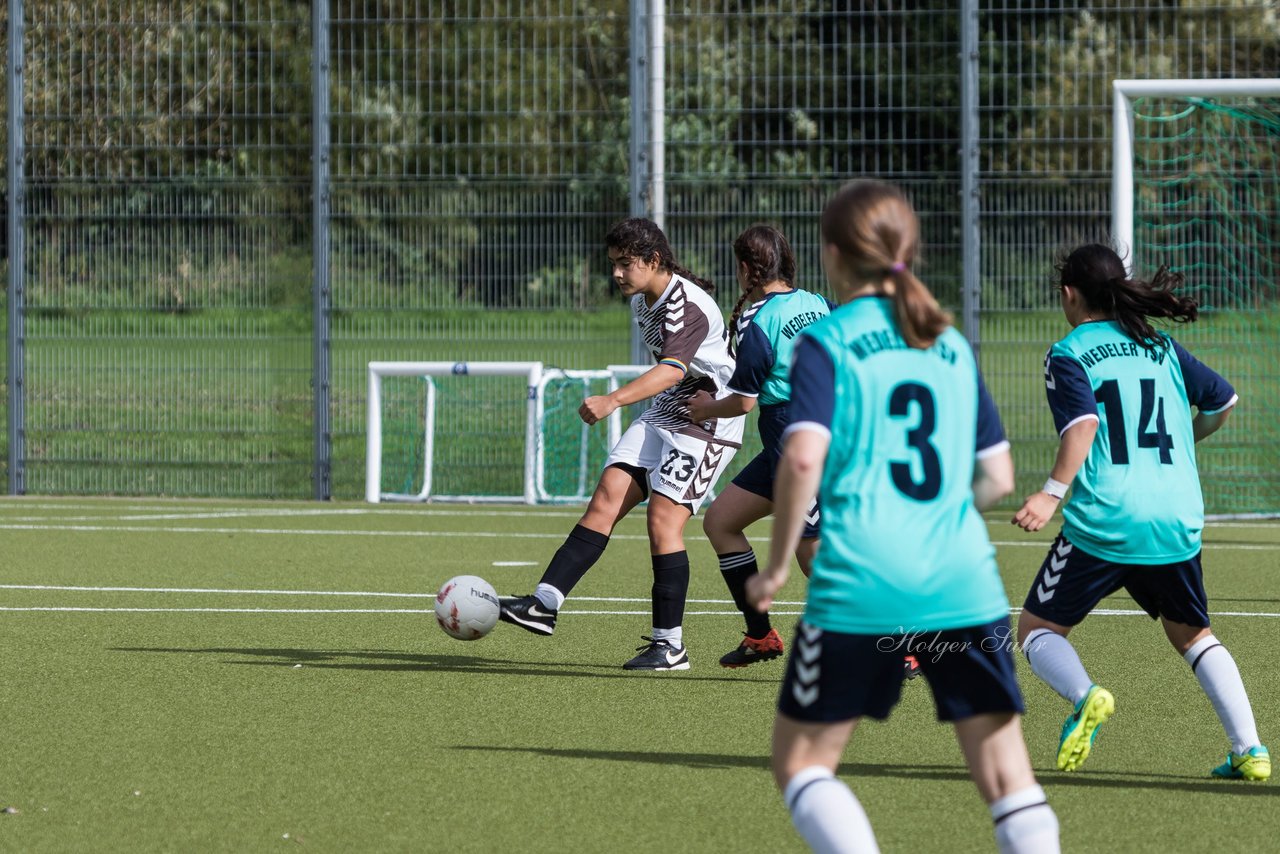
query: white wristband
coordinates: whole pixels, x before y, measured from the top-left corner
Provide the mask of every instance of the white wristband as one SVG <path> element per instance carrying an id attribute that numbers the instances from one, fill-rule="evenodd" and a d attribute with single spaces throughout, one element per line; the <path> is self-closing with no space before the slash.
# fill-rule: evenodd
<path id="1" fill-rule="evenodd" d="M 1065 495 L 1069 485 L 1049 477 L 1042 488 L 1043 492 L 1057 499 L 1062 499 Z"/>

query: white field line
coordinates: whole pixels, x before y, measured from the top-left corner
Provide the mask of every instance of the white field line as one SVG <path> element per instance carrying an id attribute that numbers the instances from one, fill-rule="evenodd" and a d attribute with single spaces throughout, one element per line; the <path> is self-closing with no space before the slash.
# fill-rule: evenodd
<path id="1" fill-rule="evenodd" d="M 425 592 L 413 593 L 393 592 L 351 591 L 322 591 L 254 589 L 188 588 L 158 588 L 115 586 L 28 585 L 16 584 L 0 584 L 0 589 L 9 590 L 36 590 L 66 592 L 113 592 L 148 593 L 210 594 L 249 595 L 333 596 L 373 597 L 434 598 L 436 594 Z"/>
<path id="2" fill-rule="evenodd" d="M 0 612 L 47 612 L 130 613 L 237 613 L 260 614 L 401 614 L 434 615 L 434 609 L 280 609 L 258 608 L 200 608 L 162 607 L 156 608 L 134 607 L 74 607 L 52 606 L 14 607 L 0 606 Z M 560 613 L 576 616 L 593 615 L 651 616 L 650 610 L 568 610 Z M 718 616 L 741 617 L 740 612 L 736 611 L 686 611 L 686 616 Z M 772 610 L 771 616 L 799 616 L 802 611 L 782 611 Z"/>
<path id="3" fill-rule="evenodd" d="M 256 589 L 186 588 L 161 588 L 0 584 L 0 590 L 30 590 L 62 592 L 258 595 L 374 597 L 397 598 L 433 598 L 435 594 L 374 591 L 323 591 Z M 0 611 L 133 612 L 323 614 L 364 613 L 407 614 L 431 614 L 433 609 L 309 609 L 170 607 L 149 608 L 139 607 L 72 607 L 52 606 L 0 607 Z M 611 615 L 634 616 L 649 615 L 649 610 L 633 610 L 569 609 L 562 612 L 567 615 Z M 649 599 L 628 597 L 575 597 L 574 602 L 615 603 L 647 603 Z M 1223 612 L 1209 612 L 1211 616 L 1227 617 L 1280 618 L 1280 613 L 1227 611 Z M 1143 610 L 1099 608 L 1090 613 L 1100 616 L 1146 616 Z M 800 616 L 802 611 L 777 610 L 779 608 L 795 608 L 805 603 L 797 601 L 779 601 L 771 613 L 781 616 Z M 740 613 L 736 610 L 686 610 L 686 616 L 734 616 Z M 732 605 L 732 599 L 689 599 L 689 605 Z M 1018 614 L 1021 608 L 1011 608 L 1010 614 Z"/>
<path id="4" fill-rule="evenodd" d="M 434 610 L 408 609 L 278 609 L 256 608 L 193 608 L 97 607 L 70 607 L 56 606 L 14 607 L 0 606 L 0 612 L 82 612 L 105 613 L 119 612 L 134 613 L 240 613 L 263 614 L 433 614 Z"/>
<path id="5" fill-rule="evenodd" d="M 207 594 L 258 595 L 323 596 L 430 598 L 435 598 L 435 592 L 336 591 L 273 589 L 240 589 L 204 588 L 47 585 L 0 584 L 0 589 L 87 592 L 126 592 L 149 593 Z M 649 598 L 575 597 L 575 601 L 649 602 Z M 712 599 L 704 600 L 690 599 L 689 602 L 723 604 L 732 604 L 731 599 Z M 798 602 L 778 604 L 803 604 Z"/>
<path id="6" fill-rule="evenodd" d="M 431 538 L 530 539 L 564 540 L 565 532 L 544 533 L 475 531 L 375 531 L 352 529 L 290 529 L 166 526 L 100 525 L 65 525 L 56 524 L 0 524 L 0 530 L 53 531 L 88 533 L 114 532 L 176 534 L 228 534 L 276 536 L 280 535 Z M 1221 544 L 1206 541 L 1204 548 L 1252 551 L 1280 551 L 1280 544 Z M 993 540 L 992 544 L 999 547 L 1032 547 L 1043 550 L 1051 545 L 1051 541 L 1009 541 Z M 647 534 L 615 534 L 610 538 L 616 540 L 647 541 Z"/>
<path id="7" fill-rule="evenodd" d="M 409 504 L 385 507 L 240 507 L 179 510 L 172 504 L 158 506 L 130 504 L 37 503 L 0 496 L 0 512 L 7 510 L 75 510 L 96 511 L 94 515 L 77 517 L 66 516 L 10 517 L 12 521 L 109 520 L 136 521 L 229 518 L 279 517 L 371 516 L 497 518 L 579 518 L 582 511 L 557 508 L 524 509 L 520 508 L 471 507 L 461 510 L 455 505 Z M 1280 529 L 1280 519 L 1261 515 L 1256 519 L 1209 521 L 1206 528 Z M 993 523 L 1007 522 L 1007 515 L 989 515 L 984 518 Z M 146 515 L 120 515 L 119 511 L 127 511 Z"/>
<path id="8" fill-rule="evenodd" d="M 335 507 L 301 508 L 281 507 L 177 510 L 172 506 L 159 507 L 147 506 L 117 506 L 60 504 L 8 503 L 0 495 L 0 511 L 55 510 L 95 511 L 93 515 L 76 517 L 66 516 L 13 517 L 55 521 L 59 519 L 122 519 L 126 520 L 277 517 L 372 516 L 429 517 L 488 517 L 499 518 L 522 517 L 581 518 L 582 510 L 570 511 L 562 509 L 533 510 L 480 508 L 462 509 L 422 505 L 401 505 L 379 508 L 370 507 L 339 508 Z M 119 511 L 143 515 L 122 515 Z"/>
<path id="9" fill-rule="evenodd" d="M 91 525 L 28 524 L 0 524 L 0 530 L 17 530 L 87 532 L 171 533 L 191 534 L 196 533 L 227 534 L 395 537 L 437 538 L 442 537 L 466 538 L 545 539 L 564 540 L 566 532 L 542 533 L 469 531 L 395 531 L 241 528 L 166 526 Z M 647 535 L 614 534 L 611 539 L 634 540 L 648 540 Z"/>
<path id="10" fill-rule="evenodd" d="M 51 606 L 13 607 L 0 606 L 0 612 L 81 612 L 104 613 L 120 612 L 137 613 L 238 613 L 261 614 L 416 614 L 420 615 L 433 614 L 434 610 L 420 609 L 278 609 L 256 608 L 177 608 L 111 607 L 73 607 Z M 650 616 L 650 610 L 564 610 L 562 614 L 577 616 L 603 615 L 610 616 Z M 1213 617 L 1280 618 L 1280 613 L 1258 612 L 1209 612 Z M 1147 616 L 1145 612 L 1138 610 L 1099 609 L 1090 613 L 1096 616 Z M 686 616 L 718 616 L 741 617 L 740 612 L 736 611 L 686 611 Z M 802 611 L 774 610 L 769 613 L 774 616 L 801 616 Z M 1011 615 L 1018 613 L 1019 609 L 1011 609 Z"/>
<path id="11" fill-rule="evenodd" d="M 500 512 L 484 511 L 474 512 L 450 510 L 416 514 L 409 510 L 322 509 L 312 510 L 286 509 L 282 508 L 260 510 L 151 513 L 141 515 L 109 516 L 96 518 L 118 518 L 124 521 L 175 520 L 226 518 L 354 516 L 397 516 L 402 518 L 441 517 L 490 517 L 509 518 L 516 517 L 581 518 L 581 513 L 521 511 Z"/>
<path id="12" fill-rule="evenodd" d="M 1258 543 L 1254 544 L 1244 543 L 1216 543 L 1209 540 L 1202 543 L 1203 550 L 1232 550 L 1261 551 L 1276 550 L 1280 549 L 1280 544 Z M 1021 546 L 1026 547 L 1033 546 L 1040 549 L 1045 549 L 1052 545 L 1052 541 L 1039 542 L 1035 541 L 1012 541 L 992 540 L 992 545 L 999 547 L 1016 547 Z"/>

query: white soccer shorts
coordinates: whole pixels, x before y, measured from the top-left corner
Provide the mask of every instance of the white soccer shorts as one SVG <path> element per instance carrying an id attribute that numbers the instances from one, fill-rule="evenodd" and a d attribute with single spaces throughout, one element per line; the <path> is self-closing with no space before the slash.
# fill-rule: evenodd
<path id="1" fill-rule="evenodd" d="M 667 497 L 677 503 L 689 506 L 695 514 L 736 453 L 737 448 L 677 433 L 637 420 L 631 424 L 610 453 L 604 467 L 620 464 L 643 469 L 647 472 L 650 491 Z"/>

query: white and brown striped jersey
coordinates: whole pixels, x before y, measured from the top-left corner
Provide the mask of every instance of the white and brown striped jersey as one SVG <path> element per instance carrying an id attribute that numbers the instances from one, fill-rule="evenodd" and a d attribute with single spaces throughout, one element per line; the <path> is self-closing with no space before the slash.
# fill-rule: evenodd
<path id="1" fill-rule="evenodd" d="M 670 365 L 684 371 L 684 378 L 674 386 L 655 396 L 650 407 L 641 416 L 642 421 L 675 432 L 736 447 L 740 445 L 743 429 L 743 417 L 694 423 L 689 420 L 686 409 L 687 402 L 698 390 L 706 390 L 718 399 L 726 394 L 726 385 L 734 370 L 734 361 L 727 348 L 727 331 L 719 307 L 713 298 L 697 285 L 678 275 L 673 275 L 665 291 L 653 306 L 646 305 L 644 294 L 633 296 L 631 305 L 644 341 L 656 363 Z"/>

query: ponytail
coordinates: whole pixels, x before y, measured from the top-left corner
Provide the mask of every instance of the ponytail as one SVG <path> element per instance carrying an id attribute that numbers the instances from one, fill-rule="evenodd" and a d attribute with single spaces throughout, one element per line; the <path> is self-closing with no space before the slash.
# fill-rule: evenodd
<path id="1" fill-rule="evenodd" d="M 737 322 L 750 294 L 758 289 L 761 293 L 770 283 L 781 282 L 790 288 L 794 287 L 796 275 L 796 264 L 794 252 L 782 231 L 774 226 L 762 223 L 750 226 L 737 237 L 733 244 L 734 255 L 739 264 L 745 265 L 746 273 L 742 294 L 735 304 L 729 323 L 729 353 L 735 354 L 737 342 Z"/>
<path id="2" fill-rule="evenodd" d="M 941 307 L 933 295 L 905 264 L 897 261 L 889 270 L 895 285 L 893 295 L 894 314 L 901 336 L 910 347 L 917 349 L 927 349 L 935 343 L 939 335 L 952 324 L 952 316 Z"/>
<path id="3" fill-rule="evenodd" d="M 1080 293 L 1087 307 L 1114 320 L 1126 336 L 1148 351 L 1167 347 L 1167 343 L 1150 322 L 1150 318 L 1164 318 L 1179 323 L 1195 322 L 1200 312 L 1195 298 L 1175 293 L 1185 282 L 1184 275 L 1161 265 L 1149 282 L 1129 277 L 1119 256 L 1109 247 L 1099 244 L 1090 244 L 1075 249 L 1055 264 L 1059 277 L 1059 286 L 1070 286 Z"/>
<path id="4" fill-rule="evenodd" d="M 731 313 L 728 325 L 728 348 L 730 355 L 736 355 L 736 350 L 738 339 L 737 323 L 750 294 L 750 290 L 744 290 L 735 304 Z"/>
<path id="5" fill-rule="evenodd" d="M 826 203 L 821 220 L 821 231 L 824 240 L 838 249 L 851 270 L 856 271 L 860 279 L 890 278 L 894 284 L 893 297 L 894 317 L 903 340 L 914 349 L 928 349 L 952 322 L 951 315 L 943 310 L 927 287 L 909 268 L 919 251 L 919 221 L 905 194 L 893 184 L 872 179 L 857 179 L 846 184 Z"/>
<path id="6" fill-rule="evenodd" d="M 669 271 L 686 279 L 692 282 L 709 294 L 713 294 L 715 290 L 715 284 L 710 280 L 696 275 L 677 263 L 673 259 L 670 263 L 669 267 Z"/>

